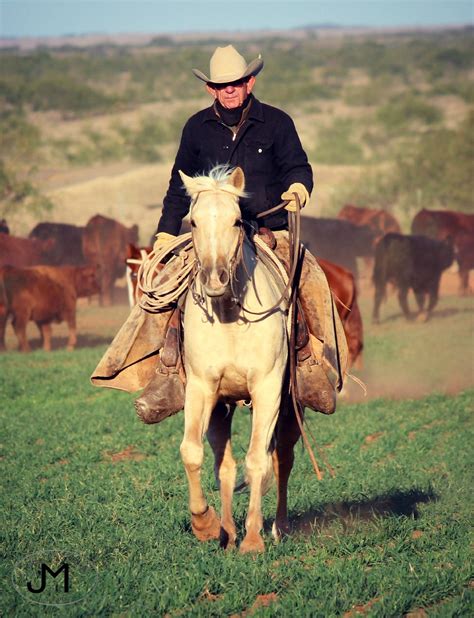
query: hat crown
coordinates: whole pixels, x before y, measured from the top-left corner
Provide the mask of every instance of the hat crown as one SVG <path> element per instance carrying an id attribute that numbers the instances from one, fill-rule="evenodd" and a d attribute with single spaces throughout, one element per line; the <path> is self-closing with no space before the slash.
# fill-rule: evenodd
<path id="1" fill-rule="evenodd" d="M 264 64 L 260 55 L 247 65 L 245 58 L 231 45 L 224 47 L 217 47 L 212 56 L 210 62 L 210 75 L 209 77 L 199 70 L 194 68 L 192 70 L 195 76 L 202 80 L 202 81 L 221 84 L 237 81 L 252 75 L 255 76 L 260 72 Z"/>
<path id="2" fill-rule="evenodd" d="M 226 80 L 231 81 L 240 79 L 244 74 L 247 68 L 247 64 L 243 56 L 231 45 L 224 47 L 217 47 L 210 61 L 210 77 L 212 81 L 218 82 Z"/>

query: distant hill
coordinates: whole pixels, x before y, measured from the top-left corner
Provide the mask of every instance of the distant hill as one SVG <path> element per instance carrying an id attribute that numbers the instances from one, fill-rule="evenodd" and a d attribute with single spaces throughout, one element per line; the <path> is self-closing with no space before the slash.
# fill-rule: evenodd
<path id="1" fill-rule="evenodd" d="M 142 47 L 148 45 L 156 40 L 170 44 L 174 44 L 210 41 L 214 42 L 225 41 L 242 41 L 273 37 L 296 38 L 317 36 L 323 38 L 347 36 L 358 36 L 370 34 L 389 34 L 421 32 L 429 32 L 466 29 L 471 26 L 464 24 L 449 26 L 428 26 L 372 27 L 345 27 L 335 24 L 327 23 L 325 24 L 310 24 L 295 28 L 283 30 L 259 30 L 208 32 L 166 33 L 120 33 L 116 34 L 104 33 L 90 33 L 77 35 L 67 34 L 62 36 L 40 37 L 0 37 L 0 49 L 10 49 L 29 50 L 41 47 L 53 48 L 70 47 L 83 48 L 101 45 L 132 46 Z"/>

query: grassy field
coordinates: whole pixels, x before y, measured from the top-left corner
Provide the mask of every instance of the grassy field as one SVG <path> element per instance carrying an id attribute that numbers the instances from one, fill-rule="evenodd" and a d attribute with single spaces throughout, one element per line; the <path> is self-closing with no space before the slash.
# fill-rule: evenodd
<path id="1" fill-rule="evenodd" d="M 317 482 L 306 452 L 299 447 L 290 486 L 291 537 L 276 545 L 269 534 L 277 500 L 273 488 L 264 500 L 266 554 L 255 557 L 223 552 L 214 544 L 199 544 L 190 529 L 185 476 L 179 453 L 183 420 L 182 413 L 156 427 L 138 423 L 129 393 L 94 389 L 87 379 L 128 313 L 123 288 L 117 305 L 107 309 L 81 301 L 78 310 L 79 349 L 66 353 L 66 325 L 53 326 L 53 353 L 42 353 L 34 326 L 27 328 L 34 352 L 20 355 L 10 326 L 7 332 L 7 353 L 0 355 L 0 417 L 2 421 L 2 574 L 5 578 L 0 613 L 5 616 L 222 617 L 272 616 L 291 617 L 369 616 L 422 618 L 474 615 L 472 561 L 472 415 L 474 387 L 474 309 L 472 298 L 458 298 L 456 274 L 444 273 L 441 299 L 429 323 L 405 322 L 392 293 L 383 306 L 380 325 L 371 325 L 372 291 L 367 279 L 362 280 L 360 301 L 365 331 L 364 366 L 352 372 L 366 384 L 367 395 L 350 379 L 334 417 L 310 415 L 308 421 L 320 448 L 337 474 Z M 248 60 L 262 51 L 266 66 L 258 80 L 256 96 L 291 113 L 315 173 L 316 187 L 305 213 L 311 216 L 334 216 L 345 202 L 390 210 L 408 232 L 413 214 L 423 206 L 472 211 L 473 109 L 472 32 L 454 29 L 443 32 L 376 33 L 320 37 L 309 31 L 298 37 L 244 37 L 241 50 Z M 37 222 L 47 220 L 83 225 L 97 212 L 140 227 L 140 242 L 146 244 L 155 230 L 181 130 L 187 117 L 210 103 L 201 84 L 190 75 L 191 66 L 205 67 L 218 40 L 183 42 L 157 39 L 149 45 L 2 51 L 0 55 L 0 216 L 7 218 L 13 235 L 26 235 Z M 27 593 L 26 582 L 37 582 L 41 562 L 56 570 L 64 559 L 71 567 L 72 592 L 61 593 L 61 578 L 48 585 L 40 597 Z M 234 448 L 241 473 L 251 424 L 248 413 L 243 409 L 234 422 Z M 203 478 L 211 504 L 220 507 L 208 447 Z M 248 494 L 235 495 L 235 520 L 242 540 Z"/>
<path id="2" fill-rule="evenodd" d="M 216 544 L 200 544 L 191 533 L 187 508 L 187 487 L 179 453 L 183 419 L 181 414 L 157 426 L 145 427 L 136 420 L 130 394 L 91 388 L 87 378 L 128 310 L 123 304 L 108 310 L 93 306 L 80 306 L 81 347 L 73 354 L 58 349 L 49 355 L 37 350 L 27 356 L 11 351 L 0 357 L 1 408 L 3 431 L 3 574 L 7 577 L 0 609 L 7 616 L 347 616 L 469 616 L 473 611 L 470 541 L 472 506 L 472 300 L 446 296 L 429 324 L 404 323 L 392 298 L 384 308 L 382 325 L 372 328 L 368 319 L 371 303 L 369 297 L 361 298 L 366 327 L 365 369 L 357 374 L 368 383 L 369 395 L 362 403 L 341 403 L 334 417 L 309 416 L 309 424 L 336 475 L 317 482 L 306 452 L 299 447 L 290 486 L 291 537 L 276 545 L 269 534 L 275 508 L 274 488 L 264 500 L 266 554 L 254 558 L 221 551 Z M 23 561 L 34 553 L 46 562 L 58 551 L 72 562 L 71 578 L 86 596 L 80 603 L 58 607 L 31 604 L 13 587 L 25 570 Z M 249 415 L 242 409 L 234 424 L 234 453 L 242 467 L 249 433 Z M 211 504 L 220 506 L 213 479 L 210 451 L 206 446 L 204 482 Z M 236 520 L 241 540 L 249 495 L 239 494 L 235 499 Z M 56 603 L 58 593 L 47 589 L 45 599 Z M 448 385 L 447 374 L 460 378 Z M 425 392 L 439 392 L 418 399 Z M 377 390 L 382 375 L 384 388 Z"/>

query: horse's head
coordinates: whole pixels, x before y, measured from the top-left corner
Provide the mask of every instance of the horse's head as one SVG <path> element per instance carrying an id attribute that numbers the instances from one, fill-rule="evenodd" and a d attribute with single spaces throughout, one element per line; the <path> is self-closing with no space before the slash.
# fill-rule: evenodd
<path id="1" fill-rule="evenodd" d="M 244 175 L 241 168 L 232 169 L 226 166 L 216 166 L 208 176 L 200 176 L 192 178 L 179 171 L 185 187 L 192 201 L 191 208 L 191 222 L 193 243 L 196 257 L 199 267 L 199 278 L 205 292 L 210 297 L 223 296 L 228 289 L 237 258 L 243 239 L 242 219 L 238 199 L 244 195 Z"/>

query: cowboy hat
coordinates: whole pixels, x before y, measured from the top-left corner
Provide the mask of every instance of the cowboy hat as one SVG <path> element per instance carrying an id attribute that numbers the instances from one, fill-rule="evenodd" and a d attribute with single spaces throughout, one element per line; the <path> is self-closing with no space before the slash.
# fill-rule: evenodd
<path id="1" fill-rule="evenodd" d="M 217 47 L 210 60 L 210 77 L 206 76 L 204 73 L 197 69 L 192 69 L 193 74 L 200 79 L 208 83 L 214 83 L 218 84 L 237 81 L 246 77 L 253 75 L 257 75 L 263 67 L 264 63 L 260 56 L 249 63 L 248 66 L 243 56 L 231 45 L 224 47 Z"/>

